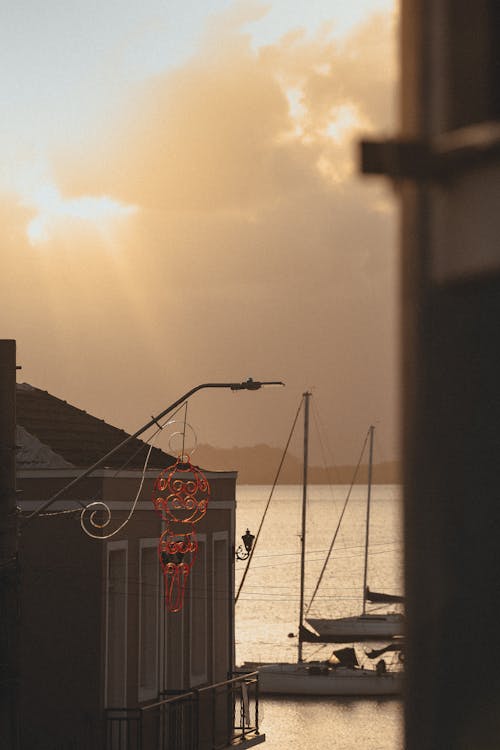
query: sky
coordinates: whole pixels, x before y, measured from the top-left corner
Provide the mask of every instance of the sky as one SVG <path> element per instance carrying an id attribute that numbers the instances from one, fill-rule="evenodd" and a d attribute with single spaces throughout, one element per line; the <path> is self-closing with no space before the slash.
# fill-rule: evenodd
<path id="1" fill-rule="evenodd" d="M 131 432 L 198 383 L 253 379 L 285 381 L 287 388 L 255 392 L 203 391 L 192 398 L 188 417 L 199 442 L 221 447 L 266 443 L 283 446 L 303 390 L 310 389 L 337 462 L 354 462 L 369 423 L 378 425 L 378 460 L 398 457 L 399 309 L 396 202 L 383 180 L 359 177 L 357 146 L 361 137 L 383 137 L 394 132 L 397 106 L 397 12 L 391 0 L 230 1 L 226 0 L 106 0 L 27 0 L 3 6 L 0 30 L 0 89 L 5 112 L 0 127 L 1 338 L 17 339 L 19 382 L 28 382 Z"/>

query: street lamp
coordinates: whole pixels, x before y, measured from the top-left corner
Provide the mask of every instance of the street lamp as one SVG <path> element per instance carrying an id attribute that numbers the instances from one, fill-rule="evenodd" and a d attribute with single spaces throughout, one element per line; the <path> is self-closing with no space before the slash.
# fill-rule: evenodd
<path id="1" fill-rule="evenodd" d="M 237 549 L 235 555 L 238 560 L 246 560 L 249 556 L 252 549 L 253 544 L 255 536 L 251 534 L 247 527 L 246 533 L 241 537 L 243 542 L 244 550 L 241 544 Z"/>
<path id="2" fill-rule="evenodd" d="M 151 418 L 148 422 L 133 434 L 126 438 L 100 459 L 57 492 L 36 510 L 25 519 L 24 523 L 28 523 L 32 518 L 36 517 L 43 512 L 68 491 L 74 487 L 105 463 L 108 459 L 125 446 L 131 441 L 137 438 L 154 425 L 158 425 L 160 420 L 162 419 L 199 390 L 211 388 L 219 388 L 229 389 L 234 391 L 245 390 L 254 391 L 267 386 L 284 386 L 284 383 L 280 381 L 255 381 L 251 378 L 246 379 L 248 380 L 238 383 L 204 383 L 196 386 L 182 396 L 156 416 Z"/>

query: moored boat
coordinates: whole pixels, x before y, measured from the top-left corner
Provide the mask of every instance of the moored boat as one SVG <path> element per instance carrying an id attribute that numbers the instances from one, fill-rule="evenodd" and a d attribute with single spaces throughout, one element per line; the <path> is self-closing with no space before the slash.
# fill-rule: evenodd
<path id="1" fill-rule="evenodd" d="M 367 602 L 373 602 L 380 604 L 403 604 L 404 600 L 402 596 L 369 591 L 367 583 L 370 519 L 374 439 L 375 429 L 373 425 L 368 430 L 369 451 L 366 519 L 364 549 L 364 569 L 362 595 L 362 609 L 360 614 L 351 616 L 335 618 L 312 618 L 308 614 L 324 573 L 334 545 L 342 516 L 331 544 L 312 598 L 306 611 L 306 622 L 315 632 L 304 628 L 302 635 L 304 641 L 313 642 L 343 642 L 384 639 L 389 639 L 403 635 L 404 629 L 404 616 L 402 612 L 396 611 L 383 613 L 367 611 Z"/>
<path id="2" fill-rule="evenodd" d="M 402 662 L 396 656 L 396 666 L 388 665 L 383 657 L 374 666 L 369 668 L 359 664 L 354 647 L 337 649 L 328 660 L 323 662 L 315 661 L 306 662 L 303 658 L 303 642 L 336 642 L 365 640 L 361 632 L 358 637 L 352 637 L 352 631 L 349 627 L 355 619 L 358 623 L 358 629 L 361 625 L 370 623 L 368 629 L 372 631 L 368 638 L 374 641 L 373 628 L 374 618 L 378 618 L 381 633 L 375 635 L 375 639 L 385 638 L 384 627 L 385 616 L 364 614 L 354 618 L 345 618 L 347 638 L 343 638 L 338 635 L 324 639 L 308 630 L 304 624 L 304 581 L 306 546 L 306 531 L 309 401 L 311 394 L 307 392 L 303 394 L 304 420 L 304 446 L 302 508 L 300 593 L 297 662 L 291 663 L 284 662 L 260 664 L 245 664 L 239 671 L 248 671 L 259 670 L 259 692 L 266 694 L 299 695 L 362 696 L 372 696 L 393 695 L 401 693 L 403 677 Z M 391 646 L 366 655 L 372 660 L 376 655 L 381 656 L 387 650 L 396 650 Z M 338 622 L 338 620 L 318 620 L 318 625 Z M 394 630 L 398 630 L 394 622 Z"/>
<path id="3" fill-rule="evenodd" d="M 333 619 L 308 617 L 307 622 L 316 632 L 304 629 L 302 636 L 303 640 L 309 642 L 336 643 L 358 641 L 387 639 L 403 635 L 404 629 L 404 617 L 399 613 L 388 613 L 384 614 L 372 613 L 359 614 L 361 615 Z"/>
<path id="4" fill-rule="evenodd" d="M 330 659 L 323 661 L 295 662 L 282 662 L 270 664 L 247 662 L 238 671 L 242 672 L 259 671 L 259 691 L 264 694 L 301 695 L 366 696 L 399 695 L 402 691 L 404 674 L 402 669 L 403 655 L 403 644 L 400 640 L 382 648 L 364 652 L 368 659 L 378 659 L 375 668 L 359 665 L 355 647 L 344 647 L 333 651 Z M 395 658 L 391 663 L 379 658 L 389 652 L 395 652 Z"/>
<path id="5" fill-rule="evenodd" d="M 340 666 L 333 668 L 319 662 L 303 662 L 301 663 L 284 663 L 268 664 L 259 668 L 259 692 L 266 694 L 299 695 L 362 696 L 371 696 L 394 695 L 400 694 L 402 690 L 403 671 L 385 671 L 374 669 L 356 668 Z"/>

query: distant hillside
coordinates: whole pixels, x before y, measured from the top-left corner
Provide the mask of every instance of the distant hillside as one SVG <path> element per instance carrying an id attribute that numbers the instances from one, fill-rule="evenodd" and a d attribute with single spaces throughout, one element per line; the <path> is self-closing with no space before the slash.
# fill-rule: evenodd
<path id="1" fill-rule="evenodd" d="M 217 448 L 207 445 L 199 445 L 193 457 L 194 462 L 204 468 L 215 471 L 234 470 L 238 471 L 238 481 L 242 484 L 272 484 L 282 457 L 282 449 L 260 444 L 249 447 L 235 447 L 228 449 Z M 308 473 L 309 482 L 317 484 L 349 484 L 352 480 L 355 466 L 346 465 L 326 468 L 310 465 Z M 398 462 L 386 462 L 373 465 L 373 482 L 380 484 L 395 484 L 400 482 L 400 467 Z M 279 484 L 296 484 L 302 482 L 302 461 L 292 454 L 288 454 L 280 474 Z M 367 465 L 362 465 L 358 473 L 357 484 L 367 484 Z"/>

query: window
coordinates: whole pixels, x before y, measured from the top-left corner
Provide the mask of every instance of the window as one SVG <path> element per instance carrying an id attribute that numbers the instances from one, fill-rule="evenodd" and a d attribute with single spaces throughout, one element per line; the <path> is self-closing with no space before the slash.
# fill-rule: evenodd
<path id="1" fill-rule="evenodd" d="M 106 651 L 105 698 L 106 706 L 120 708 L 126 705 L 127 640 L 127 541 L 109 543 L 107 549 L 106 611 Z"/>
<path id="2" fill-rule="evenodd" d="M 158 540 L 141 540 L 139 551 L 139 660 L 138 668 L 139 672 L 139 702 L 157 697 L 158 689 L 159 637 L 159 601 L 160 597 L 159 580 L 159 563 L 157 550 Z"/>
<path id="3" fill-rule="evenodd" d="M 199 684 L 207 681 L 207 586 L 206 563 L 206 535 L 199 535 L 197 556 L 189 577 L 188 582 L 190 598 L 191 632 L 191 657 L 190 668 L 192 685 Z"/>
<path id="4" fill-rule="evenodd" d="M 172 613 L 168 611 L 162 598 L 163 650 L 163 665 L 164 663 L 163 675 L 162 690 L 172 692 L 183 690 L 185 684 L 184 673 L 184 609 L 178 612 Z"/>
<path id="5" fill-rule="evenodd" d="M 231 617 L 230 602 L 228 540 L 227 532 L 216 532 L 213 536 L 212 612 L 213 624 L 213 682 L 219 682 L 227 679 L 231 668 L 230 615 Z"/>

